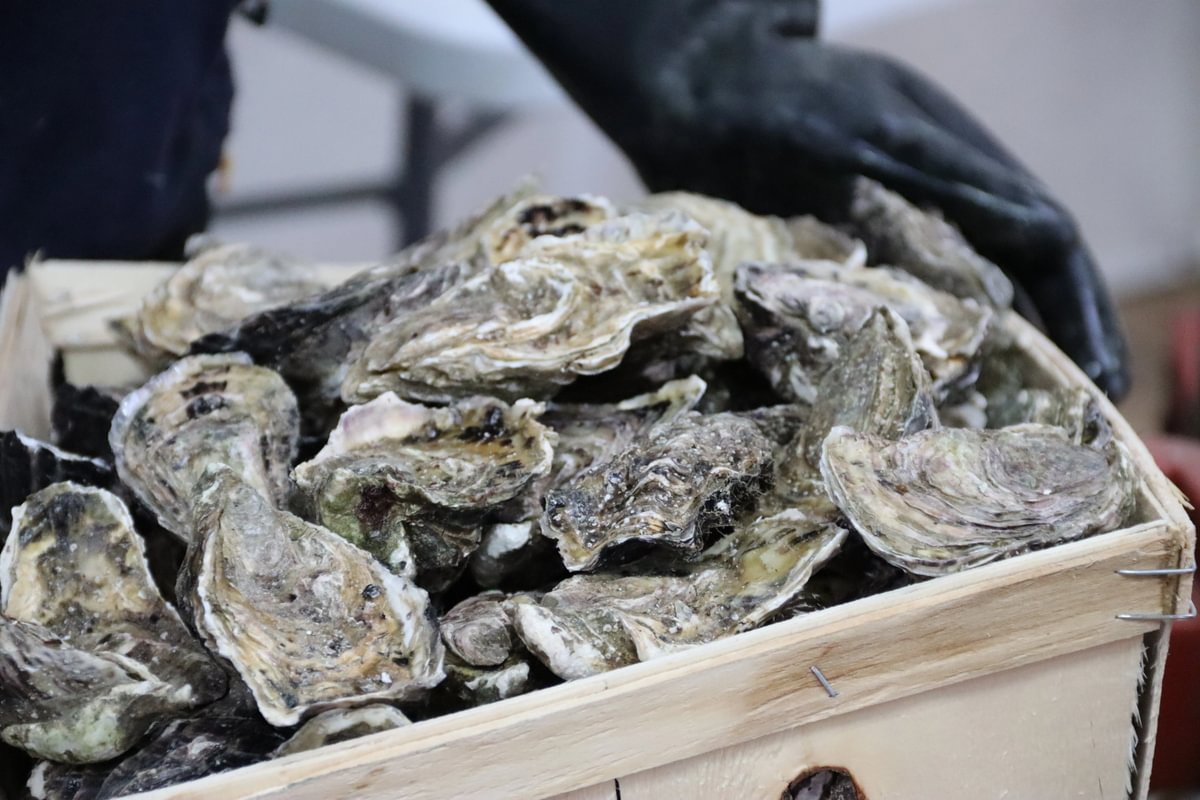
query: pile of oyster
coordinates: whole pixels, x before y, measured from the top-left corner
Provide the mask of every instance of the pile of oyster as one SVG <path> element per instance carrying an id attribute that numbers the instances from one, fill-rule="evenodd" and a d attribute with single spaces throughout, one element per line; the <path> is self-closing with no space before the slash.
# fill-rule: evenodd
<path id="1" fill-rule="evenodd" d="M 34 798 L 100 798 L 153 788 L 619 668 L 891 588 L 1121 527 L 1134 512 L 1136 479 L 1088 391 L 1056 388 L 1038 377 L 999 323 L 1013 294 L 1005 276 L 941 219 L 864 180 L 850 225 L 754 216 L 729 203 L 687 194 L 661 194 L 624 209 L 596 197 L 550 197 L 524 186 L 469 220 L 335 286 L 318 285 L 305 265 L 244 246 L 207 247 L 115 326 L 155 374 L 142 387 L 59 387 L 54 445 L 11 433 L 0 440 L 4 545 L 0 557 L 0 740 L 29 755 Z"/>

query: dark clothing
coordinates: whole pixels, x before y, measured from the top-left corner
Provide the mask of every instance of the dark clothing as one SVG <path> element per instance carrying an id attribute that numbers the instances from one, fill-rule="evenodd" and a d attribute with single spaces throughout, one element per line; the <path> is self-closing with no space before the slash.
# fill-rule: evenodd
<path id="1" fill-rule="evenodd" d="M 43 257 L 132 259 L 179 258 L 186 237 L 204 228 L 208 214 L 206 179 L 216 167 L 228 128 L 233 86 L 223 42 L 234 0 L 5 0 L 0 6 L 0 276 L 38 251 Z"/>

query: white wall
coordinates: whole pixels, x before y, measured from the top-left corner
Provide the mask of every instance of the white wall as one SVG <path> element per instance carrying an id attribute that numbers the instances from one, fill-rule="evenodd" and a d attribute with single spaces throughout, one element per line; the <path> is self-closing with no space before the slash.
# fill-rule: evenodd
<path id="1" fill-rule="evenodd" d="M 894 54 L 936 78 L 978 115 L 1075 211 L 1115 289 L 1132 292 L 1191 275 L 1200 246 L 1200 104 L 1195 99 L 1200 86 L 1200 2 L 1181 0 L 825 0 L 824 29 L 830 39 Z M 231 199 L 267 190 L 379 176 L 396 169 L 401 90 L 387 78 L 277 29 L 254 29 L 239 22 L 230 35 L 239 84 L 228 181 Z M 622 156 L 574 109 L 564 107 L 525 112 L 444 172 L 434 210 L 440 224 L 462 216 L 527 172 L 539 172 L 550 191 L 594 191 L 627 199 L 641 190 Z M 394 234 L 387 208 L 366 202 L 349 208 L 214 225 L 218 235 L 255 240 L 312 258 L 354 260 L 380 257 L 392 248 Z"/>

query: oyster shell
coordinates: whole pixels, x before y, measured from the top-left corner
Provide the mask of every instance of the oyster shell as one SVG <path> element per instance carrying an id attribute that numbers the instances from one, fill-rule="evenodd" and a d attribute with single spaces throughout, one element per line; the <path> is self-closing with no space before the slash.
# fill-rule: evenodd
<path id="1" fill-rule="evenodd" d="M 163 364 L 170 359 L 186 354 L 192 342 L 208 334 L 225 330 L 249 315 L 312 295 L 327 287 L 314 278 L 311 268 L 250 245 L 230 244 L 204 249 L 146 295 L 137 312 L 116 322 L 113 326 L 125 336 L 133 351 L 153 364 Z"/>
<path id="2" fill-rule="evenodd" d="M 153 581 L 141 537 L 135 531 L 127 507 L 106 490 L 59 482 L 33 495 L 14 511 L 13 528 L 0 555 L 0 610 L 7 618 L 42 625 L 48 632 L 81 649 L 117 653 L 142 664 L 156 678 L 186 694 L 188 706 L 199 706 L 220 698 L 227 691 L 225 674 L 189 633 L 173 607 L 162 599 Z"/>
<path id="3" fill-rule="evenodd" d="M 440 620 L 441 635 L 450 652 L 467 664 L 483 667 L 501 665 L 511 656 L 514 644 L 511 629 L 511 621 L 504 592 L 492 592 L 484 593 L 464 600 L 445 613 Z"/>
<path id="4" fill-rule="evenodd" d="M 1000 268 L 974 251 L 957 229 L 935 212 L 922 210 L 912 205 L 900 195 L 867 178 L 860 177 L 856 183 L 850 212 L 854 233 L 866 241 L 871 263 L 892 265 L 911 273 L 930 285 L 962 298 L 972 298 L 981 303 L 1003 308 L 1010 306 L 1013 298 L 1013 286 Z"/>
<path id="5" fill-rule="evenodd" d="M 667 424 L 653 428 L 647 436 L 637 440 L 606 461 L 597 462 L 548 494 L 541 524 L 544 536 L 556 540 L 564 564 L 572 571 L 591 569 L 609 549 L 634 541 L 652 542 L 695 554 L 702 548 L 705 534 L 730 523 L 737 511 L 760 490 L 773 465 L 769 443 L 753 422 L 729 413 L 705 416 L 690 411 Z"/>
<path id="6" fill-rule="evenodd" d="M 51 444 L 26 436 L 19 431 L 0 432 L 0 537 L 6 537 L 11 529 L 12 509 L 23 502 L 32 494 L 57 482 L 68 481 L 105 488 L 112 486 L 116 478 L 111 466 L 103 460 L 68 453 Z"/>
<path id="7" fill-rule="evenodd" d="M 807 262 L 793 265 L 745 264 L 737 270 L 735 289 L 738 313 L 746 333 L 748 359 L 766 376 L 779 394 L 795 401 L 814 402 L 819 380 L 838 359 L 840 352 L 878 306 L 888 306 L 906 321 L 915 348 L 933 379 L 933 392 L 939 398 L 975 380 L 977 355 L 985 339 L 993 314 L 991 309 L 932 288 L 904 272 L 883 268 L 846 269 L 831 262 Z"/>
<path id="8" fill-rule="evenodd" d="M 905 322 L 889 308 L 882 307 L 877 309 L 843 349 L 839 360 L 825 375 L 818 386 L 817 399 L 801 431 L 790 445 L 795 455 L 781 460 L 776 473 L 774 493 L 783 498 L 805 497 L 819 491 L 819 468 L 822 444 L 829 431 L 839 426 L 894 439 L 938 424 L 928 375 L 914 349 Z"/>
<path id="9" fill-rule="evenodd" d="M 70 645 L 38 625 L 0 617 L 0 739 L 39 758 L 78 764 L 104 761 L 122 754 L 135 745 L 156 719 L 183 711 L 194 704 L 190 687 L 173 686 L 157 678 L 144 664 L 118 653 L 103 651 L 90 652 Z"/>
<path id="10" fill-rule="evenodd" d="M 312 498 L 318 522 L 371 553 L 398 574 L 412 576 L 429 589 L 440 590 L 456 578 L 479 543 L 485 512 L 519 495 L 531 481 L 550 473 L 555 435 L 536 420 L 544 407 L 525 399 L 510 405 L 491 398 L 468 398 L 442 409 L 406 403 L 389 392 L 366 404 L 348 409 L 319 454 L 293 471 L 297 485 Z"/>
<path id="11" fill-rule="evenodd" d="M 276 372 L 252 364 L 245 354 L 191 356 L 180 360 L 123 399 L 113 422 L 110 440 L 120 478 L 153 511 L 163 526 L 186 542 L 192 537 L 190 506 L 195 488 L 204 469 L 211 463 L 225 464 L 237 470 L 248 483 L 280 506 L 289 490 L 289 467 L 298 447 L 298 412 L 294 395 Z"/>
<path id="12" fill-rule="evenodd" d="M 479 667 L 469 664 L 449 655 L 446 662 L 447 679 L 439 691 L 450 696 L 458 702 L 452 706 L 469 707 L 483 705 L 523 694 L 539 687 L 527 655 L 523 657 L 513 657 L 496 667 Z"/>
<path id="13" fill-rule="evenodd" d="M 173 720 L 158 730 L 146 745 L 116 765 L 104 780 L 95 800 L 104 800 L 150 791 L 256 763 L 268 759 L 284 737 L 260 721 L 237 717 L 207 717 Z"/>
<path id="14" fill-rule="evenodd" d="M 930 576 L 951 573 L 1041 547 L 1115 529 L 1123 525 L 1135 504 L 1136 479 L 1120 447 L 1114 443 L 1103 450 L 1074 444 L 1060 427 L 1029 424 L 994 430 L 942 429 L 917 433 L 892 442 L 868 433 L 855 433 L 843 428 L 834 429 L 824 443 L 821 468 L 830 495 L 878 556 L 910 572 Z"/>
<path id="15" fill-rule="evenodd" d="M 39 761 L 33 768 L 25 785 L 31 800 L 96 800 L 108 771 L 105 767 L 84 766 L 63 764 L 47 761 Z"/>
<path id="16" fill-rule="evenodd" d="M 1112 441 L 1112 431 L 1092 392 L 1082 388 L 1068 388 L 1046 389 L 1028 388 L 1010 392 L 990 393 L 987 397 L 987 427 L 999 428 L 1026 423 L 1038 423 L 1062 427 L 1074 443 L 1103 448 Z"/>
<path id="17" fill-rule="evenodd" d="M 816 502 L 755 520 L 716 543 L 681 575 L 588 575 L 571 577 L 537 602 L 514 605 L 515 627 L 523 643 L 555 674 L 570 681 L 760 626 L 800 593 L 814 572 L 838 552 L 848 532 L 835 521 L 830 504 Z"/>
<path id="18" fill-rule="evenodd" d="M 210 648 L 229 660 L 248 685 L 265 720 L 277 726 L 294 725 L 304 716 L 327 708 L 415 698 L 442 680 L 442 648 L 424 590 L 391 573 L 369 555 L 337 535 L 276 508 L 237 473 L 224 465 L 213 465 L 202 475 L 195 502 L 196 536 L 190 546 L 177 593 Z"/>
<path id="19" fill-rule="evenodd" d="M 700 227 L 680 216 L 626 216 L 595 226 L 569 238 L 539 237 L 523 248 L 520 258 L 485 268 L 422 308 L 384 323 L 349 369 L 341 394 L 347 402 L 362 402 L 390 390 L 405 398 L 439 402 L 483 392 L 507 399 L 547 396 L 579 376 L 599 373 L 618 365 L 633 340 L 675 328 L 718 297 Z"/>
<path id="20" fill-rule="evenodd" d="M 290 738 L 275 750 L 274 756 L 279 757 L 312 750 L 328 745 L 350 740 L 371 734 L 411 725 L 411 721 L 398 709 L 385 705 L 371 705 L 360 708 L 336 709 L 319 714 L 308 721 Z"/>

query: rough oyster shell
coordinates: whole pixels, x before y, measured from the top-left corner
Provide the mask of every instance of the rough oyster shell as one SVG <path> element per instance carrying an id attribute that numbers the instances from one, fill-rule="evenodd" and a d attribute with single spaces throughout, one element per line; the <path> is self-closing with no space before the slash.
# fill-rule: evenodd
<path id="1" fill-rule="evenodd" d="M 328 745 L 350 740 L 371 734 L 411 725 L 411 721 L 398 709 L 385 705 L 370 705 L 365 707 L 345 709 L 335 709 L 319 714 L 306 722 L 295 734 L 275 750 L 274 756 L 279 757 L 312 750 Z"/>
<path id="2" fill-rule="evenodd" d="M 6 537 L 11 528 L 12 509 L 26 500 L 30 495 L 57 482 L 70 481 L 86 485 L 107 488 L 116 481 L 112 467 L 102 460 L 66 452 L 53 445 L 14 431 L 0 433 L 0 537 Z"/>
<path id="3" fill-rule="evenodd" d="M 35 764 L 25 785 L 31 800 L 97 800 L 108 770 L 102 767 L 71 765 L 47 761 L 40 761 Z"/>
<path id="4" fill-rule="evenodd" d="M 439 691 L 457 701 L 456 706 L 472 707 L 495 702 L 529 692 L 539 687 L 527 654 L 523 657 L 513 657 L 496 667 L 479 667 L 469 664 L 449 655 L 446 662 L 447 679 Z"/>
<path id="5" fill-rule="evenodd" d="M 406 403 L 389 392 L 366 404 L 348 409 L 318 456 L 294 469 L 296 484 L 312 498 L 318 522 L 367 550 L 399 575 L 419 575 L 421 584 L 437 591 L 456 578 L 470 553 L 478 546 L 485 512 L 519 495 L 532 480 L 550 473 L 555 435 L 536 420 L 544 407 L 525 399 L 512 405 L 490 398 L 469 398 L 442 409 Z"/>
<path id="6" fill-rule="evenodd" d="M 110 440 L 120 478 L 144 504 L 153 510 L 164 527 L 187 542 L 191 537 L 190 501 L 201 474 L 210 463 L 226 464 L 237 470 L 243 479 L 278 505 L 285 500 L 289 487 L 289 468 L 297 450 L 299 417 L 295 396 L 275 371 L 252 365 L 245 354 L 194 356 L 182 359 L 124 398 L 113 421 Z"/>
<path id="7" fill-rule="evenodd" d="M 1136 480 L 1120 447 L 1114 444 L 1102 450 L 1077 445 L 1058 427 L 1029 424 L 994 430 L 944 429 L 916 433 L 892 443 L 870 434 L 834 429 L 824 443 L 821 468 L 830 495 L 878 556 L 910 572 L 930 576 L 951 573 L 1045 546 L 1115 529 L 1123 524 L 1134 507 Z"/>
<path id="8" fill-rule="evenodd" d="M 440 620 L 441 635 L 449 650 L 467 664 L 483 667 L 501 665 L 511 656 L 514 645 L 506 595 L 502 592 L 486 592 L 462 601 L 444 614 Z"/>
<path id="9" fill-rule="evenodd" d="M 957 229 L 935 212 L 922 210 L 912 205 L 900 195 L 867 178 L 858 178 L 850 211 L 854 232 L 866 242 L 871 263 L 892 265 L 911 273 L 930 285 L 962 298 L 972 298 L 979 302 L 1001 308 L 1011 306 L 1013 296 L 1012 284 L 1000 268 L 974 251 Z"/>
<path id="10" fill-rule="evenodd" d="M 618 365 L 633 340 L 681 326 L 693 313 L 717 300 L 717 291 L 704 245 L 703 230 L 680 216 L 626 216 L 607 222 L 565 239 L 540 237 L 529 242 L 519 258 L 486 268 L 423 307 L 385 323 L 351 366 L 341 393 L 347 402 L 362 402 L 390 390 L 403 397 L 439 403 L 482 392 L 508 399 L 547 396 L 580 375 L 597 374 Z"/>
<path id="11" fill-rule="evenodd" d="M 202 251 L 147 294 L 136 313 L 117 322 L 115 327 L 126 336 L 135 352 L 152 363 L 158 364 L 187 353 L 191 343 L 205 335 L 225 330 L 249 315 L 312 295 L 327 287 L 314 278 L 310 268 L 251 245 L 230 244 L 212 247 Z"/>
<path id="12" fill-rule="evenodd" d="M 154 584 L 141 537 L 135 532 L 130 514 L 120 499 L 105 490 L 60 482 L 40 491 L 14 510 L 13 528 L 0 555 L 0 611 L 10 619 L 39 624 L 76 648 L 117 653 L 140 663 L 158 679 L 189 694 L 188 705 L 199 706 L 220 698 L 226 691 L 226 676 L 188 631 L 172 606 L 163 600 Z"/>
<path id="13" fill-rule="evenodd" d="M 176 687 L 162 681 L 136 660 L 114 652 L 91 652 L 71 646 L 38 625 L 0 617 L 0 739 L 39 758 L 75 764 L 105 761 L 123 753 L 136 744 L 156 719 L 183 711 L 194 704 L 190 687 Z"/>
<path id="14" fill-rule="evenodd" d="M 938 424 L 927 372 L 916 353 L 904 321 L 890 309 L 882 307 L 875 310 L 869 319 L 842 350 L 839 360 L 825 375 L 818 386 L 817 397 L 803 428 L 792 443 L 795 455 L 782 461 L 776 472 L 775 493 L 785 498 L 804 497 L 818 491 L 819 467 L 822 444 L 829 431 L 839 426 L 892 439 Z"/>
<path id="15" fill-rule="evenodd" d="M 572 577 L 544 596 L 540 602 L 514 605 L 515 627 L 522 641 L 556 675 L 569 680 L 587 676 L 759 626 L 800 593 L 813 573 L 837 553 L 848 534 L 833 518 L 829 504 L 816 503 L 760 518 L 716 543 L 682 575 L 589 575 Z"/>
<path id="16" fill-rule="evenodd" d="M 1026 423 L 1038 423 L 1062 427 L 1074 442 L 1102 448 L 1112 441 L 1112 431 L 1093 394 L 1084 388 L 1067 388 L 1047 389 L 1028 388 L 1010 392 L 996 392 L 987 394 L 986 414 L 988 427 L 998 428 Z"/>
<path id="17" fill-rule="evenodd" d="M 596 463 L 547 495 L 542 534 L 556 541 L 565 566 L 573 572 L 593 568 L 608 549 L 633 541 L 651 542 L 698 554 L 706 532 L 729 523 L 742 505 L 760 490 L 773 465 L 769 442 L 753 422 L 729 413 L 706 416 L 691 412 L 655 429 L 608 460 Z"/>
<path id="18" fill-rule="evenodd" d="M 985 340 L 993 314 L 991 309 L 932 288 L 906 273 L 885 268 L 846 269 L 831 262 L 808 262 L 790 265 L 745 264 L 737 270 L 735 289 L 738 313 L 746 334 L 747 355 L 781 395 L 792 400 L 813 403 L 817 385 L 852 336 L 861 328 L 876 307 L 887 305 L 907 323 L 914 346 L 933 379 L 933 391 L 938 398 L 974 380 L 977 353 Z"/>
<path id="19" fill-rule="evenodd" d="M 214 464 L 202 477 L 195 501 L 196 533 L 177 589 L 181 604 L 186 600 L 195 623 L 211 649 L 229 660 L 251 689 L 262 716 L 273 725 L 294 725 L 306 714 L 335 707 L 414 698 L 441 681 L 443 651 L 424 590 L 391 573 L 369 555 L 337 535 L 276 508 L 231 468 Z"/>

